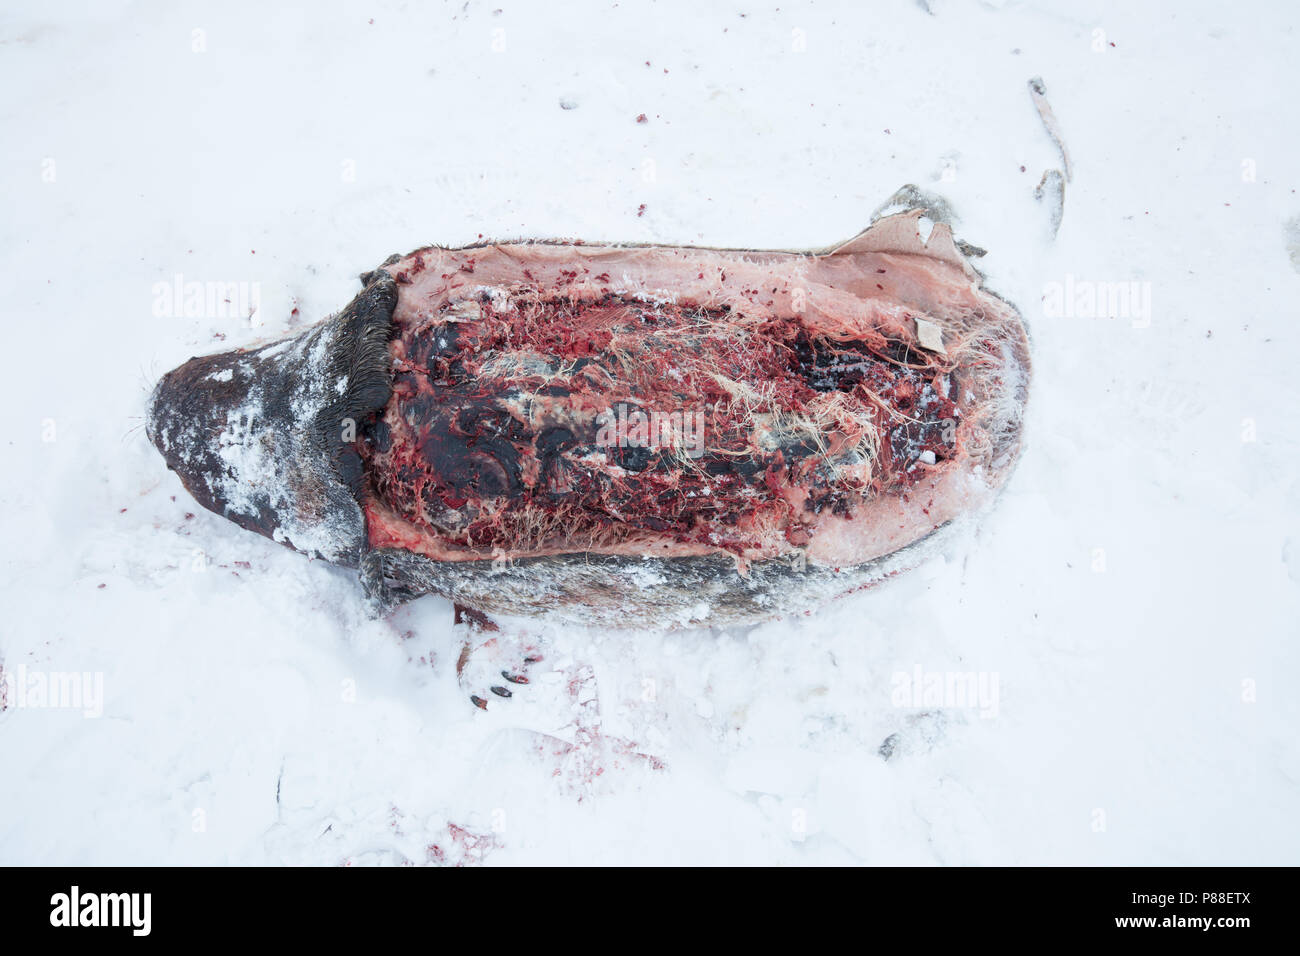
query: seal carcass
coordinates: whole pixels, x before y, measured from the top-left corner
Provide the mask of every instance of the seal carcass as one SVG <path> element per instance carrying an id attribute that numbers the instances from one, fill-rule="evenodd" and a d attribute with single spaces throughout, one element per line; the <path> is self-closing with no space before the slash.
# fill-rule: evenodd
<path id="1" fill-rule="evenodd" d="M 363 275 L 364 289 L 343 312 L 277 343 L 193 359 L 163 377 L 152 396 L 147 432 L 192 495 L 205 507 L 295 549 L 358 570 L 363 589 L 377 611 L 430 592 L 485 613 L 549 613 L 622 627 L 753 621 L 803 611 L 913 565 L 940 530 L 991 501 L 1017 458 L 1030 367 L 1025 329 L 1014 307 L 989 292 L 941 222 L 922 240 L 916 210 L 881 219 L 850 242 L 814 253 L 546 242 L 489 243 L 456 249 L 426 247 Z"/>

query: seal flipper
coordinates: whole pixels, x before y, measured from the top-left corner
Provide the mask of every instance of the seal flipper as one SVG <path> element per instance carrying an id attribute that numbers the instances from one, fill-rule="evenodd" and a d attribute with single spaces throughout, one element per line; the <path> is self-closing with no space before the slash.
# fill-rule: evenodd
<path id="1" fill-rule="evenodd" d="M 361 556 L 359 567 L 359 580 L 372 614 L 379 617 L 407 602 L 438 590 L 427 572 L 421 573 L 424 568 L 434 564 L 428 559 L 394 548 L 367 548 Z"/>

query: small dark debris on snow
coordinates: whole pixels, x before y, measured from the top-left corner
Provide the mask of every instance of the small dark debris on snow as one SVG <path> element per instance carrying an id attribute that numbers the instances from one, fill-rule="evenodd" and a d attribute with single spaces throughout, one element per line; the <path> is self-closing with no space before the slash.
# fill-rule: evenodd
<path id="1" fill-rule="evenodd" d="M 898 733 L 893 733 L 884 740 L 878 749 L 878 755 L 883 759 L 887 761 L 893 757 L 900 739 Z"/>

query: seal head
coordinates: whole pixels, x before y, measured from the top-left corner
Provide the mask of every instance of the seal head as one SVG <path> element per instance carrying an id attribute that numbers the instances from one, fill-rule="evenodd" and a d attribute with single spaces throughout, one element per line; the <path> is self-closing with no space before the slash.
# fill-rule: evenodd
<path id="1" fill-rule="evenodd" d="M 301 552 L 355 568 L 365 547 L 365 526 L 360 504 L 361 462 L 355 448 L 364 421 L 387 402 L 392 388 L 387 349 L 397 292 L 391 277 L 381 271 L 369 275 L 370 283 L 345 310 L 309 330 L 259 347 L 194 358 L 163 376 L 150 398 L 145 432 L 190 493 L 205 508 Z"/>

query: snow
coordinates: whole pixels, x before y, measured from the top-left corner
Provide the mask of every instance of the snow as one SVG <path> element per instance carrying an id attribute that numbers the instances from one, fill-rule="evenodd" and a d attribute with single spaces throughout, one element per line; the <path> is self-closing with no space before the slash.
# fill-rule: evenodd
<path id="1" fill-rule="evenodd" d="M 0 863 L 876 863 L 1293 864 L 1300 860 L 1297 659 L 1300 613 L 1300 530 L 1297 235 L 1296 10 L 1291 3 L 1143 5 L 1118 2 L 736 3 L 399 4 L 27 3 L 8 4 L 0 22 L 3 140 L 3 392 L 7 417 L 0 656 L 6 673 L 100 675 L 102 715 L 5 696 L 0 719 Z M 531 685 L 479 712 L 455 678 L 462 637 L 448 602 L 427 597 L 386 620 L 367 619 L 354 573 L 294 553 L 197 507 L 140 429 L 149 387 L 188 356 L 268 340 L 345 305 L 362 273 L 396 251 L 517 236 L 755 248 L 821 248 L 856 234 L 898 186 L 910 182 L 948 199 L 992 289 L 1022 308 L 1034 340 L 1035 371 L 1022 461 L 996 508 L 918 569 L 812 616 L 747 629 L 633 634 L 556 627 L 509 638 L 545 648 Z M 154 288 L 184 281 L 259 283 L 258 319 L 155 314 Z M 1033 187 L 1062 161 L 1026 86 L 1039 75 L 1073 165 L 1057 237 Z M 1134 283 L 1149 316 L 1042 308 L 1046 290 Z"/>

